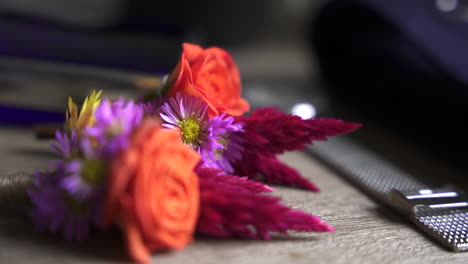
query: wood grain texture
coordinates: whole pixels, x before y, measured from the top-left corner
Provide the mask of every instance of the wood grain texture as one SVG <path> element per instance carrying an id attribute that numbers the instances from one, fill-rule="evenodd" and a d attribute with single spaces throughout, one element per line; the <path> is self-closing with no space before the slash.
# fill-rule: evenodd
<path id="1" fill-rule="evenodd" d="M 407 222 L 388 209 L 372 201 L 330 170 L 304 153 L 290 153 L 281 157 L 290 165 L 297 168 L 323 190 L 317 193 L 282 187 L 275 187 L 277 195 L 281 196 L 288 205 L 313 213 L 334 226 L 337 231 L 332 234 L 294 233 L 289 236 L 277 236 L 271 241 L 221 240 L 200 237 L 185 250 L 155 254 L 152 261 L 159 264 L 198 263 L 218 264 L 245 263 L 375 263 L 468 263 L 468 253 L 453 253 L 442 248 Z M 125 263 L 130 261 L 126 256 L 122 238 L 118 232 L 98 233 L 88 242 L 81 244 L 71 244 L 54 235 L 35 232 L 33 227 L 24 210 L 11 208 L 0 211 L 0 263 Z M 31 170 L 44 167 L 48 159 L 52 157 L 48 146 L 49 142 L 35 140 L 31 131 L 7 128 L 0 128 L 0 144 L 2 148 L 0 155 L 0 173 L 10 172 L 16 170 Z"/>

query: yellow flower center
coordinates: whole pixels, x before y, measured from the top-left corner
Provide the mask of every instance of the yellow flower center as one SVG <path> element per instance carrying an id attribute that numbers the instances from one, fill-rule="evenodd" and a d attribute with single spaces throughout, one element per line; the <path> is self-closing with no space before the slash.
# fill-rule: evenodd
<path id="1" fill-rule="evenodd" d="M 112 138 L 118 135 L 123 132 L 123 128 L 119 121 L 114 121 L 109 127 L 106 131 L 106 136 L 110 138 Z"/>
<path id="2" fill-rule="evenodd" d="M 187 118 L 179 122 L 178 126 L 179 126 L 181 130 L 181 134 L 182 142 L 193 147 L 198 147 L 201 141 L 202 132 L 201 129 L 199 120 L 191 118 Z"/>
<path id="3" fill-rule="evenodd" d="M 226 149 L 228 144 L 229 144 L 229 140 L 227 135 L 222 135 L 222 138 L 216 141 L 224 147 L 221 149 L 215 149 L 215 155 L 218 160 L 221 160 L 224 153 Z"/>
<path id="4" fill-rule="evenodd" d="M 82 165 L 81 174 L 81 178 L 87 183 L 93 186 L 95 186 L 99 184 L 103 181 L 105 174 L 105 168 L 103 162 L 99 160 L 93 159 L 89 159 L 91 160 L 85 160 Z"/>

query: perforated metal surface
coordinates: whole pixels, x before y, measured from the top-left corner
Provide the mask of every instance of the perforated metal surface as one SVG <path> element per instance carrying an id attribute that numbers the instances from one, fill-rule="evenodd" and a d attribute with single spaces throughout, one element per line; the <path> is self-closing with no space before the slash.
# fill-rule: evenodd
<path id="1" fill-rule="evenodd" d="M 428 186 L 414 178 L 413 176 L 396 167 L 373 152 L 368 150 L 345 137 L 337 137 L 325 142 L 319 142 L 307 149 L 333 167 L 341 172 L 353 182 L 372 194 L 378 195 L 377 199 L 382 200 L 382 195 L 386 195 L 392 189 L 404 190 L 409 189 L 419 189 L 428 188 Z M 385 199 L 383 202 L 387 202 Z"/>
<path id="2" fill-rule="evenodd" d="M 389 194 L 393 189 L 400 190 L 416 190 L 429 189 L 430 187 L 404 171 L 396 167 L 375 153 L 357 144 L 345 137 L 338 137 L 309 147 L 308 151 L 338 171 L 349 180 L 355 184 L 360 188 L 382 202 L 401 211 L 403 210 L 391 200 Z M 455 251 L 464 251 L 468 250 L 468 211 L 467 207 L 461 208 L 445 209 L 433 209 L 427 206 L 418 206 L 403 215 L 407 217 L 420 228 L 444 245 Z"/>
<path id="3" fill-rule="evenodd" d="M 464 209 L 448 210 L 436 210 L 426 207 L 422 207 L 414 211 L 413 219 L 411 219 L 414 223 L 446 246 L 455 251 L 464 251 L 468 250 L 468 210 Z"/>

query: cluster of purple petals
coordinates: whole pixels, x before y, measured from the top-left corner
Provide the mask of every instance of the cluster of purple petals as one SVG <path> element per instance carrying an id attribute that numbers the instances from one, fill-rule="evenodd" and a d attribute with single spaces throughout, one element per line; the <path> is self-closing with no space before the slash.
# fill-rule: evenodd
<path id="1" fill-rule="evenodd" d="M 240 132 L 244 129 L 242 123 L 235 123 L 234 118 L 223 113 L 210 119 L 209 127 L 208 131 L 209 137 L 212 142 L 209 147 L 201 146 L 200 151 L 204 164 L 204 166 L 222 170 L 228 173 L 232 173 L 234 170 L 231 164 L 235 161 L 241 159 L 243 148 L 241 144 L 242 142 L 242 137 L 235 132 Z"/>
<path id="2" fill-rule="evenodd" d="M 50 172 L 36 172 L 34 186 L 27 191 L 34 205 L 31 214 L 39 230 L 49 230 L 53 232 L 62 231 L 68 240 L 83 240 L 89 235 L 90 224 L 100 228 L 100 214 L 102 205 L 104 189 L 103 183 L 93 184 L 83 179 L 84 168 L 89 160 L 105 161 L 129 145 L 130 135 L 135 128 L 139 126 L 143 118 L 143 110 L 141 105 L 137 105 L 132 101 L 127 101 L 120 99 L 113 102 L 104 99 L 95 112 L 95 125 L 85 129 L 83 137 L 79 139 L 75 130 L 68 133 L 56 131 L 56 141 L 51 145 L 55 152 L 59 155 L 60 159 L 50 162 Z"/>
<path id="3" fill-rule="evenodd" d="M 63 158 L 69 158 L 73 155 L 76 155 L 78 150 L 79 150 L 77 133 L 73 130 L 74 131 L 71 131 L 70 135 L 59 130 L 57 130 L 55 134 L 56 140 L 56 142 L 54 142 L 50 145 L 56 154 Z"/>
<path id="4" fill-rule="evenodd" d="M 38 230 L 43 231 L 48 230 L 54 232 L 62 231 L 68 240 L 83 240 L 88 236 L 89 230 L 89 220 L 91 216 L 89 211 L 85 211 L 81 213 L 73 213 L 68 207 L 66 203 L 65 191 L 59 187 L 62 176 L 57 173 L 47 172 L 36 172 L 35 177 L 34 187 L 28 190 L 28 193 L 34 206 L 30 213 Z"/>
<path id="5" fill-rule="evenodd" d="M 234 170 L 231 164 L 235 161 L 241 159 L 243 149 L 242 144 L 242 137 L 235 133 L 243 131 L 243 127 L 242 123 L 235 123 L 234 117 L 223 114 L 209 119 L 207 113 L 208 105 L 199 98 L 190 96 L 183 96 L 177 93 L 176 98 L 171 98 L 160 107 L 161 112 L 160 115 L 165 122 L 164 126 L 168 128 L 177 128 L 179 123 L 185 119 L 190 118 L 194 120 L 199 120 L 200 129 L 202 130 L 199 146 L 194 147 L 201 155 L 204 167 L 209 167 L 222 170 L 231 174 Z"/>
<path id="6" fill-rule="evenodd" d="M 75 200 L 63 187 L 63 180 L 67 176 L 62 169 L 69 169 L 77 164 L 72 161 L 73 165 L 61 164 L 55 171 L 37 172 L 35 174 L 34 186 L 27 191 L 34 206 L 30 213 L 36 226 L 39 231 L 43 231 L 48 230 L 55 233 L 62 232 L 67 240 L 72 241 L 81 241 L 87 238 L 89 234 L 90 223 L 99 228 L 100 226 L 102 199 L 98 199 L 97 195 L 86 200 Z"/>
<path id="7" fill-rule="evenodd" d="M 95 113 L 95 125 L 85 129 L 85 133 L 86 137 L 83 138 L 81 146 L 86 155 L 92 157 L 97 158 L 108 159 L 112 157 L 121 150 L 127 148 L 130 143 L 130 136 L 134 129 L 141 125 L 144 114 L 142 105 L 137 104 L 130 100 L 126 101 L 122 98 L 121 98 L 113 102 L 104 99 L 96 110 Z"/>

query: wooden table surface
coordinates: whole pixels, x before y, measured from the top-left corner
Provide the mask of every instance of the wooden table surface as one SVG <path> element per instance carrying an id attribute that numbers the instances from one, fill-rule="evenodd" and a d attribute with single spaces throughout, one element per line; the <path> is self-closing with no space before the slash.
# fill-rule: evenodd
<path id="1" fill-rule="evenodd" d="M 468 253 L 453 253 L 443 248 L 392 211 L 370 199 L 334 172 L 307 154 L 297 152 L 284 155 L 282 159 L 295 168 L 318 185 L 323 190 L 318 193 L 283 187 L 275 187 L 276 191 L 275 195 L 281 196 L 288 205 L 315 214 L 336 228 L 336 233 L 295 233 L 288 236 L 276 236 L 273 241 L 221 240 L 199 237 L 185 250 L 155 254 L 153 258 L 153 263 L 164 264 L 214 263 L 218 264 L 241 263 L 431 263 L 468 263 Z M 125 251 L 122 237 L 118 232 L 98 233 L 85 243 L 77 244 L 66 243 L 60 236 L 35 232 L 31 221 L 23 210 L 12 208 L 0 208 L 0 264 L 7 263 L 130 263 Z M 40 108 L 64 109 L 68 95 L 83 95 L 85 90 L 105 88 L 107 83 L 90 80 L 51 78 L 29 73 L 25 76 L 4 66 L 0 75 L 0 102 Z M 52 157 L 48 141 L 36 140 L 30 130 L 0 126 L 0 175 L 19 170 L 32 171 L 39 168 L 44 168 L 48 159 Z M 394 159 L 400 165 L 418 174 L 448 177 L 457 173 L 439 166 L 440 162 L 425 158 L 422 154 L 391 138 L 381 137 L 382 133 L 373 131 L 368 124 L 359 132 L 368 146 L 375 147 Z M 113 92 L 120 95 L 129 91 L 120 89 Z"/>
<path id="2" fill-rule="evenodd" d="M 313 213 L 337 228 L 335 233 L 295 233 L 288 236 L 278 236 L 272 241 L 220 240 L 201 237 L 184 250 L 155 254 L 152 261 L 159 264 L 196 263 L 329 263 L 468 263 L 468 253 L 454 253 L 447 251 L 390 210 L 374 202 L 326 167 L 305 153 L 296 152 L 287 154 L 282 157 L 286 162 L 296 168 L 320 187 L 322 191 L 317 193 L 282 187 L 275 187 L 277 195 L 281 196 L 288 205 Z M 118 232 L 97 234 L 87 242 L 80 244 L 71 244 L 54 235 L 35 232 L 32 224 L 26 214 L 21 210 L 5 209 L 0 211 L 0 263 L 125 263 L 130 261 L 126 256 L 122 239 Z M 29 130 L 14 128 L 0 127 L 0 174 L 18 170 L 32 170 L 44 167 L 47 159 L 51 157 L 47 141 L 37 141 Z"/>

